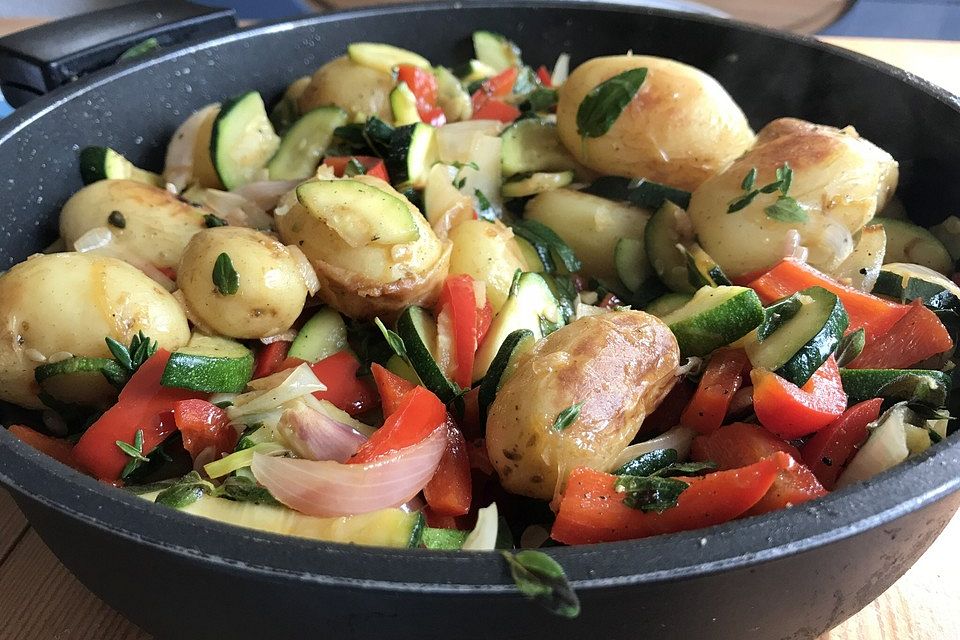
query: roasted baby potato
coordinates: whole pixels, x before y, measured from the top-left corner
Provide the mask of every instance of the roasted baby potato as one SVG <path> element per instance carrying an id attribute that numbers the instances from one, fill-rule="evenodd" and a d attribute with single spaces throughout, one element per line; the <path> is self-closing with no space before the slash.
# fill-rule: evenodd
<path id="1" fill-rule="evenodd" d="M 622 55 L 593 58 L 576 68 L 559 90 L 557 113 L 558 133 L 563 143 L 578 161 L 590 168 L 605 174 L 647 179 L 689 190 L 695 189 L 709 176 L 743 153 L 753 143 L 754 135 L 742 111 L 720 84 L 706 73 L 677 61 L 650 56 Z M 577 112 L 585 96 L 603 82 L 626 70 L 647 67 L 647 75 L 638 92 L 605 134 L 591 138 L 581 136 L 577 126 Z"/>
<path id="2" fill-rule="evenodd" d="M 37 397 L 39 389 L 34 379 L 34 369 L 52 356 L 67 357 L 67 355 L 111 358 L 104 338 L 110 337 L 127 345 L 140 330 L 162 348 L 173 350 L 188 342 L 190 331 L 185 314 L 173 296 L 137 269 L 117 259 L 76 253 L 58 253 L 31 257 L 0 276 L 0 399 L 30 408 L 43 408 Z"/>
<path id="3" fill-rule="evenodd" d="M 206 230 L 194 236 L 187 247 L 177 273 L 177 283 L 184 297 L 191 319 L 207 332 L 234 338 L 260 338 L 276 335 L 289 329 L 302 311 L 307 293 L 307 286 L 296 259 L 284 245 L 267 234 L 247 228 L 225 226 Z M 240 280 L 235 293 L 226 293 L 219 288 L 214 272 L 218 259 L 225 254 Z"/>
<path id="4" fill-rule="evenodd" d="M 319 298 L 350 317 L 394 319 L 405 307 L 412 305 L 430 306 L 436 299 L 448 271 L 450 255 L 450 242 L 440 240 L 417 208 L 386 182 L 376 177 L 361 175 L 350 179 L 373 187 L 402 202 L 409 212 L 418 236 L 415 240 L 398 244 L 371 243 L 354 246 L 343 238 L 322 219 L 300 203 L 295 190 L 286 195 L 276 210 L 276 223 L 281 239 L 287 244 L 299 246 L 315 269 L 320 282 Z M 351 211 L 349 205 L 342 213 L 366 218 L 369 213 L 358 209 Z"/>
<path id="5" fill-rule="evenodd" d="M 453 246 L 450 258 L 450 274 L 468 274 L 476 280 L 485 283 L 486 295 L 494 311 L 498 312 L 506 300 L 516 270 L 526 271 L 525 264 L 513 237 L 512 231 L 499 222 L 493 223 L 481 220 L 465 220 L 451 230 L 449 236 Z"/>
<path id="6" fill-rule="evenodd" d="M 886 202 L 896 187 L 899 166 L 889 154 L 861 137 L 850 127 L 843 130 L 790 118 L 774 120 L 759 132 L 756 145 L 725 169 L 709 179 L 692 194 L 689 213 L 701 245 L 730 276 L 739 276 L 769 267 L 784 256 L 786 233 L 793 228 L 798 231 L 801 245 L 809 249 L 808 263 L 830 273 L 853 251 L 852 235 L 861 229 Z M 727 213 L 729 204 L 744 195 L 743 180 L 753 168 L 757 169 L 756 186 L 760 187 L 776 180 L 776 170 L 787 162 L 793 173 L 788 195 L 796 199 L 808 218 L 805 222 L 775 220 L 765 210 L 778 199 L 778 193 L 760 194 L 750 205 L 734 213 Z"/>
<path id="7" fill-rule="evenodd" d="M 676 340 L 668 327 L 655 317 L 639 311 L 622 311 L 583 318 L 549 335 L 518 361 L 516 369 L 499 390 L 488 414 L 486 433 L 487 452 L 504 488 L 511 492 L 548 500 L 561 492 L 569 474 L 575 467 L 584 466 L 607 471 L 610 464 L 638 431 L 645 417 L 657 406 L 676 381 L 679 352 Z M 579 416 L 568 426 L 559 431 L 554 425 L 561 411 L 579 404 Z"/>
<path id="8" fill-rule="evenodd" d="M 300 112 L 304 113 L 318 107 L 335 105 L 347 111 L 351 120 L 364 119 L 370 116 L 376 116 L 390 124 L 394 120 L 389 100 L 389 95 L 395 85 L 394 79 L 387 73 L 354 62 L 345 55 L 327 63 L 315 72 L 309 84 L 303 91 L 298 100 Z"/>
<path id="9" fill-rule="evenodd" d="M 181 200 L 167 190 L 131 180 L 101 180 L 82 188 L 65 203 L 60 218 L 60 232 L 68 250 L 72 250 L 77 239 L 95 227 L 106 227 L 111 231 L 117 245 L 132 255 L 141 258 L 159 268 L 176 268 L 187 244 L 194 235 L 205 228 L 204 215 L 210 211 Z"/>

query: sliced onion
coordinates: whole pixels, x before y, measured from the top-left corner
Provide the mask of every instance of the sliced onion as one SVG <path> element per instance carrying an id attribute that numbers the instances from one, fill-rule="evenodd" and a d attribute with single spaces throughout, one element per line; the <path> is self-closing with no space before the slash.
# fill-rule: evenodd
<path id="1" fill-rule="evenodd" d="M 462 550 L 473 551 L 486 551 L 495 549 L 498 532 L 499 519 L 498 514 L 498 510 L 495 501 L 487 507 L 478 510 L 477 521 L 475 527 L 467 536 L 462 546 Z"/>
<path id="2" fill-rule="evenodd" d="M 175 131 L 167 147 L 163 178 L 169 183 L 173 184 L 178 192 L 183 190 L 193 177 L 193 163 L 196 140 L 201 125 L 212 111 L 220 107 L 219 102 L 204 107 L 190 115 Z"/>
<path id="3" fill-rule="evenodd" d="M 361 434 L 368 438 L 374 433 L 377 429 L 359 421 L 337 407 L 327 400 L 322 400 L 311 394 L 300 397 L 298 401 L 303 403 L 315 410 L 325 414 L 337 422 L 346 425 Z"/>
<path id="4" fill-rule="evenodd" d="M 331 460 L 339 462 L 346 462 L 367 438 L 350 427 L 337 421 L 323 413 L 310 408 L 305 404 L 299 402 L 284 411 L 277 427 L 277 434 L 281 442 L 287 445 L 292 452 L 301 458 L 318 461 Z"/>
<path id="5" fill-rule="evenodd" d="M 449 306 L 445 306 L 441 311 L 437 318 L 437 339 L 436 346 L 437 364 L 447 377 L 452 380 L 455 372 L 457 359 L 452 314 Z"/>
<path id="6" fill-rule="evenodd" d="M 282 197 L 297 186 L 301 180 L 277 181 L 267 180 L 269 181 L 250 182 L 231 192 L 246 199 L 265 211 L 269 211 L 275 208 Z"/>
<path id="7" fill-rule="evenodd" d="M 852 253 L 854 245 L 852 235 L 848 229 L 837 221 L 827 221 L 819 231 L 817 236 L 807 238 L 809 253 L 808 261 L 813 266 L 827 273 L 831 273 Z"/>
<path id="8" fill-rule="evenodd" d="M 260 343 L 267 345 L 277 342 L 284 341 L 292 342 L 295 338 L 297 334 L 297 330 L 292 329 L 287 330 L 287 331 L 271 336 L 260 338 Z"/>
<path id="9" fill-rule="evenodd" d="M 673 449 L 677 451 L 679 459 L 683 460 L 688 456 L 692 441 L 697 434 L 695 430 L 680 425 L 655 438 L 626 447 L 609 466 L 609 470 L 614 470 L 642 455 L 656 450 Z"/>
<path id="10" fill-rule="evenodd" d="M 76 252 L 115 258 L 123 261 L 138 269 L 150 278 L 171 292 L 177 288 L 175 282 L 151 263 L 132 251 L 116 242 L 112 233 L 107 227 L 95 227 L 82 235 L 75 241 L 74 248 Z"/>
<path id="11" fill-rule="evenodd" d="M 858 482 L 866 480 L 903 462 L 910 454 L 907 443 L 906 420 L 910 412 L 904 402 L 892 407 L 875 422 L 869 425 L 870 434 L 867 440 L 848 464 L 838 479 L 836 485 L 837 489 Z"/>
<path id="12" fill-rule="evenodd" d="M 361 514 L 389 507 L 398 507 L 416 496 L 433 476 L 445 449 L 447 439 L 445 426 L 441 426 L 421 442 L 383 455 L 370 463 L 362 464 L 343 464 L 332 461 L 317 461 L 287 458 L 276 458 L 259 455 L 254 456 L 252 468 L 255 478 L 285 505 L 303 513 L 320 517 L 330 517 Z"/>
<path id="13" fill-rule="evenodd" d="M 286 245 L 286 247 L 295 260 L 306 287 L 310 295 L 315 295 L 320 288 L 320 283 L 316 271 L 303 252 L 297 245 Z"/>
<path id="14" fill-rule="evenodd" d="M 863 228 L 859 233 L 859 238 L 855 247 L 851 253 L 837 268 L 831 275 L 838 280 L 862 291 L 871 292 L 879 276 L 880 269 L 884 262 L 886 246 L 886 233 L 883 225 L 870 225 Z"/>
<path id="15" fill-rule="evenodd" d="M 274 377 L 285 373 L 285 377 L 279 384 L 267 389 L 254 391 L 239 395 L 234 400 L 234 405 L 226 409 L 231 421 L 239 421 L 243 417 L 276 409 L 286 402 L 293 400 L 305 395 L 326 390 L 326 386 L 319 381 L 308 364 L 304 363 L 288 372 L 284 371 L 269 377 L 273 383 Z"/>
<path id="16" fill-rule="evenodd" d="M 798 230 L 794 229 L 789 229 L 785 235 L 782 253 L 783 258 L 796 260 L 802 262 L 806 262 L 809 256 L 809 250 L 800 244 L 801 238 Z"/>
<path id="17" fill-rule="evenodd" d="M 561 53 L 558 57 L 553 69 L 551 76 L 551 83 L 553 87 L 558 87 L 565 83 L 569 74 L 570 55 L 567 53 Z"/>
<path id="18" fill-rule="evenodd" d="M 266 211 L 251 201 L 238 194 L 214 189 L 205 189 L 203 193 L 202 202 L 231 225 L 263 229 L 268 229 L 272 227 L 273 219 Z"/>
<path id="19" fill-rule="evenodd" d="M 678 367 L 675 372 L 677 376 L 684 376 L 689 374 L 698 375 L 704 366 L 704 359 L 696 356 L 691 356 L 687 358 L 686 362 Z"/>

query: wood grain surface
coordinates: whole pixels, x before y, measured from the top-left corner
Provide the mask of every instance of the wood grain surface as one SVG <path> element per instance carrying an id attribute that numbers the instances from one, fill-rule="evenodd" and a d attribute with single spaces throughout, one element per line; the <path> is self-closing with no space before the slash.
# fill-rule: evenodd
<path id="1" fill-rule="evenodd" d="M 6 640 L 149 640 L 149 636 L 114 611 L 79 583 L 58 561 L 29 526 L 8 495 L 0 490 L 0 638 Z M 951 640 L 960 636 L 960 519 L 958 515 L 930 549 L 902 579 L 857 615 L 824 636 L 819 640 Z M 832 37 L 823 40 L 870 55 L 911 71 L 960 94 L 960 42 L 941 42 Z M 0 20 L 0 35 L 27 27 L 40 20 Z"/>

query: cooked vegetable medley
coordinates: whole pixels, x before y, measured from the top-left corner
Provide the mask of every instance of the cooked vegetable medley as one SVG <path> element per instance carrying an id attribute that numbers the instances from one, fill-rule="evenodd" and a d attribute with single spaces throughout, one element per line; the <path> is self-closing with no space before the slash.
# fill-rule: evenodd
<path id="1" fill-rule="evenodd" d="M 0 275 L 0 399 L 39 412 L 34 426 L 9 425 L 10 433 L 67 465 L 170 508 L 231 524 L 321 540 L 384 546 L 479 550 L 612 541 L 694 529 L 796 505 L 879 474 L 947 437 L 960 297 L 953 261 L 960 256 L 960 219 L 952 217 L 930 230 L 911 224 L 895 200 L 898 162 L 855 131 L 784 117 L 754 130 L 726 90 L 706 73 L 673 60 L 632 54 L 588 59 L 571 70 L 565 53 L 550 70 L 525 63 L 516 44 L 483 30 L 473 37 L 476 58 L 450 69 L 390 45 L 359 42 L 272 101 L 254 91 L 197 110 L 172 134 L 162 175 L 136 167 L 115 150 L 89 146 L 78 156 L 84 186 L 62 207 L 59 244 Z M 508 557 L 514 576 L 532 593 L 551 592 L 560 613 L 573 616 L 578 606 L 553 561 L 525 551 Z"/>

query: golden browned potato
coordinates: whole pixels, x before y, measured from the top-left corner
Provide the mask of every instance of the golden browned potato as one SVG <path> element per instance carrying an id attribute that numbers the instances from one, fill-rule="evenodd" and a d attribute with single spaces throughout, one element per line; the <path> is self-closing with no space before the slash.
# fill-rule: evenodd
<path id="1" fill-rule="evenodd" d="M 177 281 L 192 319 L 208 332 L 235 338 L 261 338 L 279 334 L 290 328 L 302 311 L 307 293 L 307 287 L 296 259 L 286 247 L 270 235 L 247 228 L 225 226 L 206 230 L 194 236 L 187 247 L 177 272 Z M 213 271 L 219 256 L 226 253 L 239 278 L 239 286 L 234 294 L 221 293 L 214 280 Z"/>
<path id="2" fill-rule="evenodd" d="M 375 177 L 363 175 L 350 178 L 380 190 L 406 203 L 420 236 L 412 242 L 391 245 L 374 243 L 352 247 L 321 219 L 299 203 L 294 190 L 284 197 L 276 211 L 276 225 L 281 238 L 285 243 L 299 246 L 315 269 L 320 283 L 319 298 L 350 317 L 359 318 L 381 317 L 387 319 L 395 317 L 406 307 L 412 305 L 430 306 L 436 299 L 448 271 L 450 255 L 450 242 L 440 240 L 417 208 L 386 182 Z"/>
<path id="3" fill-rule="evenodd" d="M 345 55 L 327 63 L 315 72 L 309 84 L 303 91 L 298 100 L 300 112 L 304 113 L 318 107 L 334 105 L 344 109 L 352 120 L 375 116 L 389 123 L 394 120 L 389 100 L 389 95 L 395 85 L 394 79 L 387 73 L 354 62 Z"/>
<path id="4" fill-rule="evenodd" d="M 787 233 L 793 228 L 799 233 L 801 245 L 809 249 L 808 263 L 830 273 L 853 251 L 852 235 L 865 226 L 895 190 L 898 176 L 898 165 L 889 154 L 861 137 L 851 128 L 841 130 L 790 118 L 774 120 L 759 132 L 756 145 L 724 170 L 709 179 L 692 194 L 689 213 L 701 245 L 730 276 L 738 276 L 764 269 L 784 257 Z M 749 206 L 735 213 L 726 213 L 730 203 L 743 195 L 742 181 L 753 167 L 758 171 L 756 187 L 776 181 L 776 169 L 787 162 L 794 172 L 788 195 L 795 198 L 807 216 L 807 221 L 783 221 L 771 218 L 764 210 L 776 202 L 778 194 L 760 194 Z"/>
<path id="5" fill-rule="evenodd" d="M 84 187 L 70 198 L 64 206 L 60 218 L 60 233 L 68 250 L 73 250 L 75 241 L 91 229 L 104 226 L 110 230 L 118 246 L 160 268 L 176 268 L 184 249 L 194 234 L 206 228 L 203 215 L 210 211 L 183 201 L 165 189 L 130 180 L 101 180 Z"/>
<path id="6" fill-rule="evenodd" d="M 129 344 L 133 336 L 142 331 L 162 348 L 173 350 L 185 344 L 191 335 L 184 312 L 173 296 L 137 269 L 117 259 L 74 253 L 58 253 L 33 256 L 0 276 L 0 399 L 30 408 L 43 408 L 37 397 L 38 388 L 34 379 L 34 369 L 52 356 L 62 357 L 79 356 L 111 358 L 104 338 L 111 337 L 123 344 Z M 116 391 L 100 383 L 92 390 L 76 389 L 75 399 L 91 402 L 100 394 L 106 394 L 105 401 Z"/>
<path id="7" fill-rule="evenodd" d="M 642 422 L 676 383 L 679 354 L 677 343 L 669 328 L 654 316 L 638 311 L 622 311 L 583 318 L 549 335 L 518 361 L 516 370 L 498 392 L 487 419 L 487 453 L 507 491 L 548 500 L 560 493 L 570 472 L 579 465 L 607 471 L 609 465 L 638 432 Z M 581 402 L 580 415 L 564 430 L 553 428 L 559 413 Z"/>
<path id="8" fill-rule="evenodd" d="M 462 222 L 451 230 L 449 236 L 453 246 L 450 258 L 450 274 L 468 274 L 476 280 L 485 283 L 486 295 L 495 313 L 500 310 L 507 298 L 514 275 L 517 269 L 525 271 L 526 264 L 509 228 L 498 222 L 494 223 L 470 219 Z"/>
<path id="9" fill-rule="evenodd" d="M 674 60 L 650 56 L 623 55 L 593 58 L 576 68 L 559 90 L 557 113 L 558 132 L 563 143 L 576 159 L 588 167 L 605 174 L 645 178 L 692 191 L 709 176 L 738 156 L 752 144 L 754 135 L 742 111 L 720 84 L 704 72 Z M 603 82 L 625 71 L 642 67 L 648 68 L 645 80 L 636 95 L 605 134 L 594 138 L 581 138 L 576 123 L 577 112 L 585 96 Z"/>

